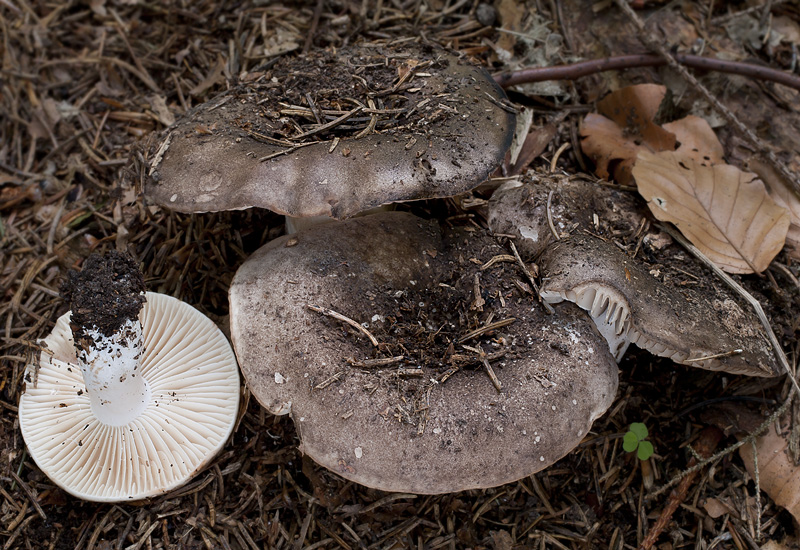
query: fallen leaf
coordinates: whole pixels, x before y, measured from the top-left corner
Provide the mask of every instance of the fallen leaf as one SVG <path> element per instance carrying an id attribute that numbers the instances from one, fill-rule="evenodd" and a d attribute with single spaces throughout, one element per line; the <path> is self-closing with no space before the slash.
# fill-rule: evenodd
<path id="1" fill-rule="evenodd" d="M 500 23 L 503 28 L 513 32 L 505 33 L 501 33 L 497 41 L 498 46 L 508 51 L 513 51 L 517 41 L 517 35 L 515 34 L 524 30 L 523 22 L 526 18 L 527 12 L 526 4 L 517 0 L 499 0 L 495 4 Z"/>
<path id="2" fill-rule="evenodd" d="M 611 176 L 621 184 L 632 184 L 631 170 L 639 151 L 671 151 L 675 149 L 676 141 L 674 134 L 658 126 L 654 120 L 666 95 L 666 87 L 653 84 L 644 84 L 623 88 L 611 93 L 598 103 L 598 114 L 588 114 L 582 122 L 580 130 L 583 152 L 595 162 L 597 176 L 607 179 Z"/>
<path id="3" fill-rule="evenodd" d="M 687 155 L 699 163 L 716 164 L 723 162 L 724 151 L 723 147 L 712 128 L 706 120 L 698 116 L 690 115 L 679 120 L 664 124 L 663 128 L 675 135 L 679 145 L 675 152 Z"/>
<path id="4" fill-rule="evenodd" d="M 493 529 L 490 533 L 494 550 L 511 550 L 513 547 L 513 538 L 508 532 L 503 530 L 499 530 L 495 531 Z"/>
<path id="5" fill-rule="evenodd" d="M 598 103 L 598 112 L 613 121 L 619 126 L 625 130 L 630 139 L 636 141 L 640 139 L 648 146 L 656 150 L 675 150 L 675 136 L 658 125 L 654 121 L 666 97 L 666 86 L 654 84 L 641 84 L 620 89 L 609 94 Z"/>
<path id="6" fill-rule="evenodd" d="M 787 209 L 790 215 L 790 224 L 786 239 L 786 243 L 789 249 L 789 254 L 796 259 L 800 259 L 800 198 L 793 192 L 789 188 L 783 177 L 770 165 L 757 159 L 750 161 L 750 167 L 766 184 L 770 195 L 777 204 Z"/>
<path id="7" fill-rule="evenodd" d="M 800 466 L 795 466 L 789 454 L 788 447 L 789 429 L 778 432 L 774 422 L 764 434 L 755 440 L 755 449 L 757 458 L 761 490 L 765 492 L 780 506 L 784 507 L 796 520 L 800 522 Z M 739 453 L 751 477 L 755 476 L 753 444 L 745 444 L 740 447 Z"/>
<path id="8" fill-rule="evenodd" d="M 633 171 L 639 192 L 648 202 L 648 206 L 657 219 L 674 223 L 687 238 L 723 270 L 732 273 L 762 272 L 784 245 L 790 222 L 788 211 L 770 198 L 763 183 L 755 174 L 744 172 L 728 164 L 704 165 L 684 155 L 667 151 L 656 154 L 640 150 Z"/>
<path id="9" fill-rule="evenodd" d="M 708 498 L 702 505 L 708 514 L 712 519 L 716 519 L 726 514 L 729 514 L 737 518 L 739 517 L 738 513 L 726 502 L 723 500 L 715 498 Z"/>
<path id="10" fill-rule="evenodd" d="M 525 172 L 533 160 L 540 156 L 552 141 L 557 133 L 557 127 L 553 124 L 546 124 L 532 129 L 523 139 L 520 147 L 517 151 L 516 157 L 512 156 L 511 161 L 506 173 L 507 176 L 519 175 Z"/>
<path id="11" fill-rule="evenodd" d="M 800 44 L 800 25 L 799 23 L 784 15 L 773 17 L 772 22 L 772 30 L 780 34 L 783 41 L 793 44 Z"/>

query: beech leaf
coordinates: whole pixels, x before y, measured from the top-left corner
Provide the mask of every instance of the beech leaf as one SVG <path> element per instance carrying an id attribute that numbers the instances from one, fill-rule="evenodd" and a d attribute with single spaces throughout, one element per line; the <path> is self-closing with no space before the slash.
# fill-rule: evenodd
<path id="1" fill-rule="evenodd" d="M 648 206 L 657 219 L 674 223 L 687 238 L 723 270 L 732 273 L 762 272 L 784 245 L 790 221 L 788 211 L 769 197 L 763 183 L 755 174 L 746 173 L 731 165 L 699 163 L 688 156 L 666 151 L 655 154 L 640 150 L 633 172 L 640 193 L 648 202 Z"/>
<path id="2" fill-rule="evenodd" d="M 793 515 L 796 520 L 800 522 L 800 466 L 795 466 L 789 454 L 788 445 L 788 433 L 779 434 L 776 430 L 776 424 L 772 424 L 765 434 L 755 439 L 755 445 L 758 462 L 759 476 L 761 490 L 767 493 L 778 505 L 783 507 Z M 755 477 L 753 444 L 746 444 L 740 447 L 739 452 L 751 477 Z"/>
<path id="3" fill-rule="evenodd" d="M 787 209 L 790 215 L 790 225 L 786 240 L 790 255 L 796 259 L 800 259 L 800 198 L 790 189 L 789 185 L 777 171 L 769 164 L 755 159 L 750 162 L 750 167 L 765 183 L 771 196 L 777 204 Z"/>
<path id="4" fill-rule="evenodd" d="M 595 162 L 597 175 L 602 178 L 613 178 L 621 184 L 632 184 L 631 169 L 636 159 L 636 155 L 639 150 L 659 151 L 675 149 L 676 140 L 673 134 L 656 124 L 654 120 L 666 96 L 666 87 L 653 84 L 643 84 L 626 87 L 610 93 L 598 103 L 598 114 L 590 113 L 582 121 L 580 131 L 582 139 L 581 145 L 583 152 Z"/>
<path id="5" fill-rule="evenodd" d="M 689 115 L 683 118 L 663 125 L 664 129 L 672 133 L 679 143 L 676 153 L 684 153 L 702 164 L 717 164 L 723 162 L 724 149 L 714 131 L 705 119 L 693 115 Z"/>

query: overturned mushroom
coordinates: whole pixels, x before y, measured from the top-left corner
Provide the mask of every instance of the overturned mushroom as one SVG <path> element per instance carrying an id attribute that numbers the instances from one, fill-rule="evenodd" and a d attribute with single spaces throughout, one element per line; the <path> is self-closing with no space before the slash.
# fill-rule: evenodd
<path id="1" fill-rule="evenodd" d="M 143 279 L 132 259 L 112 252 L 105 260 L 90 256 L 80 274 L 72 274 L 65 286 L 72 310 L 58 319 L 38 362 L 29 365 L 25 373 L 25 389 L 19 403 L 20 427 L 29 452 L 41 470 L 66 492 L 87 500 L 112 502 L 139 499 L 161 494 L 184 483 L 213 458 L 229 438 L 237 414 L 239 393 L 238 369 L 230 345 L 214 323 L 192 307 L 169 296 L 144 292 Z"/>
<path id="2" fill-rule="evenodd" d="M 556 315 L 546 315 L 525 288 L 513 263 L 506 263 L 507 252 L 481 231 L 450 230 L 443 236 L 438 224 L 403 213 L 384 213 L 316 227 L 269 242 L 244 263 L 233 280 L 230 293 L 232 337 L 242 371 L 255 398 L 273 414 L 291 414 L 299 433 L 301 451 L 322 465 L 357 483 L 385 490 L 433 494 L 501 485 L 541 470 L 573 449 L 615 398 L 618 369 L 601 336 L 585 314 L 570 303 L 556 307 Z"/>
<path id="3" fill-rule="evenodd" d="M 776 376 L 782 374 L 761 324 L 751 311 L 742 307 L 731 292 L 720 285 L 702 285 L 698 289 L 673 285 L 672 279 L 660 280 L 645 269 L 640 261 L 630 257 L 610 240 L 623 236 L 645 238 L 638 234 L 644 226 L 643 212 L 632 195 L 586 182 L 552 179 L 540 183 L 501 191 L 492 200 L 490 224 L 494 231 L 517 234 L 519 247 L 532 254 L 541 254 L 538 260 L 542 275 L 541 298 L 553 304 L 566 300 L 576 303 L 588 312 L 606 338 L 615 357 L 621 359 L 630 343 L 679 363 L 702 368 L 756 376 Z M 553 225 L 565 230 L 556 240 L 549 227 L 548 216 Z M 596 233 L 604 233 L 609 236 L 603 239 Z"/>
<path id="4" fill-rule="evenodd" d="M 316 51 L 300 57 L 282 58 L 263 73 L 250 73 L 243 83 L 189 112 L 149 150 L 145 193 L 160 205 L 183 212 L 204 212 L 261 207 L 294 217 L 329 216 L 340 219 L 390 202 L 450 196 L 472 189 L 486 179 L 503 158 L 514 131 L 514 115 L 501 90 L 486 71 L 441 48 L 407 45 L 399 46 L 347 46 L 335 51 Z"/>

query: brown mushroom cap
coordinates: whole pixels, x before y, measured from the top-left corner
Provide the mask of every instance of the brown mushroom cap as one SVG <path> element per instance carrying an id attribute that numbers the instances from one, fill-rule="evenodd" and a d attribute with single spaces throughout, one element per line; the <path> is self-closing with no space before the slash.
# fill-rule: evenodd
<path id="1" fill-rule="evenodd" d="M 377 489 L 432 494 L 498 486 L 541 470 L 573 449 L 614 399 L 617 386 L 617 367 L 602 338 L 584 312 L 569 303 L 557 307 L 556 315 L 546 315 L 530 295 L 524 295 L 511 280 L 517 276 L 514 265 L 498 263 L 481 272 L 473 259 L 482 263 L 506 251 L 484 233 L 455 230 L 443 237 L 437 223 L 396 212 L 351 219 L 335 226 L 324 225 L 269 242 L 244 263 L 235 276 L 230 290 L 232 339 L 246 383 L 259 402 L 274 414 L 291 413 L 301 440 L 301 450 L 317 462 L 351 480 Z M 381 343 L 376 349 L 358 329 L 309 309 L 308 305 L 329 308 L 365 326 Z M 475 338 L 459 340 L 493 314 L 495 321 L 512 318 L 512 323 Z M 486 351 L 503 390 L 498 392 L 475 354 L 462 347 L 462 343 Z M 402 355 L 400 361 L 385 367 L 358 368 L 365 360 Z M 474 294 L 476 273 L 481 286 L 480 301 Z"/>
<path id="2" fill-rule="evenodd" d="M 472 189 L 488 177 L 501 160 L 511 141 L 514 128 L 514 109 L 504 108 L 504 94 L 487 72 L 440 48 L 406 45 L 395 47 L 344 47 L 335 52 L 320 51 L 297 57 L 280 59 L 272 68 L 191 111 L 161 137 L 149 152 L 145 193 L 160 205 L 183 212 L 205 212 L 261 207 L 294 217 L 325 215 L 340 219 L 388 202 L 450 196 Z M 305 131 L 320 130 L 307 100 L 309 96 L 325 125 L 342 114 L 353 113 L 349 119 L 329 129 L 303 137 Z"/>
<path id="3" fill-rule="evenodd" d="M 676 286 L 670 278 L 660 281 L 650 273 L 638 259 L 632 259 L 610 241 L 621 236 L 636 235 L 643 218 L 641 202 L 636 195 L 588 182 L 554 178 L 542 178 L 539 182 L 497 191 L 491 201 L 489 224 L 494 232 L 514 234 L 517 248 L 532 257 L 537 257 L 543 278 L 540 296 L 549 302 L 572 301 L 588 311 L 607 340 L 613 354 L 620 360 L 630 342 L 656 355 L 670 358 L 679 363 L 702 368 L 755 376 L 776 376 L 782 374 L 761 324 L 753 312 L 742 307 L 734 295 L 723 285 L 703 284 L 698 289 Z M 562 240 L 556 242 L 547 220 L 547 198 L 550 197 L 550 216 Z M 696 359 L 728 353 L 739 349 L 743 351 L 733 355 L 703 360 Z M 696 271 L 699 266 L 691 264 L 688 269 Z M 606 241 L 592 234 L 605 234 Z"/>

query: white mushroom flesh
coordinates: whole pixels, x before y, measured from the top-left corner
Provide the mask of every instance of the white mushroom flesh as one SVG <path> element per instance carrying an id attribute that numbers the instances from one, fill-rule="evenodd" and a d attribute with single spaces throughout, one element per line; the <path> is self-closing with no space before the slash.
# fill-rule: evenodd
<path id="1" fill-rule="evenodd" d="M 151 396 L 150 387 L 139 371 L 141 354 L 143 350 L 142 322 L 136 319 L 126 321 L 117 333 L 107 336 L 97 330 L 87 330 L 87 336 L 95 343 L 94 347 L 78 350 L 78 361 L 90 400 L 92 411 L 101 423 L 111 426 L 123 426 L 138 417 L 146 408 Z"/>
<path id="2" fill-rule="evenodd" d="M 629 309 L 627 304 L 618 292 L 611 288 L 597 285 L 587 285 L 578 288 L 565 290 L 542 290 L 541 297 L 544 301 L 553 304 L 566 300 L 575 303 L 589 313 L 598 330 L 608 343 L 609 349 L 617 362 L 621 360 L 631 342 L 631 333 L 632 329 L 629 318 Z"/>
<path id="3" fill-rule="evenodd" d="M 663 343 L 646 337 L 634 327 L 631 321 L 630 308 L 622 294 L 612 287 L 596 283 L 565 290 L 547 289 L 541 290 L 541 298 L 552 305 L 565 300 L 575 303 L 589 313 L 596 326 L 608 343 L 610 351 L 617 361 L 621 360 L 631 342 L 655 355 L 668 358 L 680 363 L 688 360 L 688 354 L 670 348 Z M 693 365 L 703 368 L 705 361 L 694 361 Z"/>

